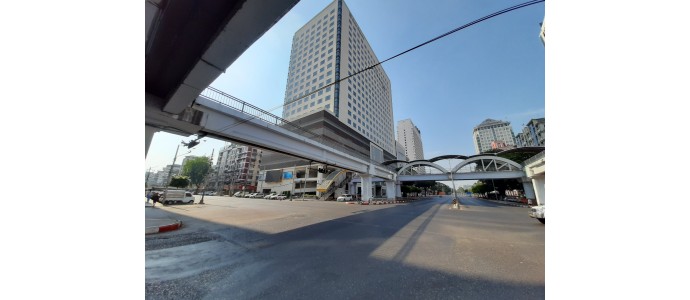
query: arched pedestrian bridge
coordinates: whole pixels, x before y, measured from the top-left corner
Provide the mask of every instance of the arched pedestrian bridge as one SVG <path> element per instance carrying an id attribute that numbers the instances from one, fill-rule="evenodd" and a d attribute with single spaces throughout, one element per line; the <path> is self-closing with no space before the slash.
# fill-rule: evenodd
<path id="1" fill-rule="evenodd" d="M 523 147 L 495 153 L 485 153 L 471 156 L 459 155 L 445 155 L 425 160 L 403 161 L 405 160 L 392 160 L 384 162 L 383 165 L 399 164 L 396 174 L 397 181 L 433 181 L 499 179 L 517 179 L 526 177 L 524 167 L 519 163 L 506 157 L 517 157 L 521 154 L 528 157 L 544 151 L 545 147 Z M 454 166 L 450 165 L 452 160 L 463 160 Z M 373 181 L 381 181 L 374 178 Z"/>

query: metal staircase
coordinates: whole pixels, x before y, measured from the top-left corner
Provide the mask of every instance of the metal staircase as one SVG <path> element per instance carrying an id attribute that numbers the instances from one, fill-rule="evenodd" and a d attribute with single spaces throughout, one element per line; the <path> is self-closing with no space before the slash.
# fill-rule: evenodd
<path id="1" fill-rule="evenodd" d="M 331 172 L 317 187 L 317 191 L 321 193 L 319 200 L 323 201 L 330 198 L 333 194 L 338 188 L 342 187 L 343 183 L 347 183 L 351 176 L 346 170 L 342 170 Z"/>

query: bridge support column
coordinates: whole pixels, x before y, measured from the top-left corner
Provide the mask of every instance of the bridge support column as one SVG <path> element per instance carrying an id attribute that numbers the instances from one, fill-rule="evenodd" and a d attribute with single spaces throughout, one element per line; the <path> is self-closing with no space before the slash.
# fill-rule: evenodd
<path id="1" fill-rule="evenodd" d="M 396 181 L 396 196 L 397 198 L 401 198 L 402 196 L 401 187 L 401 183 L 400 181 Z"/>
<path id="2" fill-rule="evenodd" d="M 145 125 L 145 156 L 146 158 L 154 133 L 155 133 L 159 131 L 157 128 Z"/>
<path id="3" fill-rule="evenodd" d="M 372 190 L 373 186 L 372 185 L 372 176 L 368 174 L 360 174 L 361 180 L 361 187 L 362 185 L 361 194 L 362 199 L 367 200 L 371 199 L 373 197 Z"/>
<path id="4" fill-rule="evenodd" d="M 526 195 L 524 196 L 532 201 L 532 205 L 537 205 L 536 201 L 536 197 L 534 188 L 533 183 L 531 179 L 527 177 L 522 177 L 521 180 L 525 194 Z"/>
<path id="5" fill-rule="evenodd" d="M 532 177 L 532 182 L 534 186 L 536 197 L 537 202 L 536 205 L 545 205 L 545 177 L 542 173 L 542 175 L 539 175 Z"/>
<path id="6" fill-rule="evenodd" d="M 396 195 L 396 182 L 391 180 L 392 181 L 385 181 L 386 189 L 386 198 L 389 200 L 394 200 Z"/>
<path id="7" fill-rule="evenodd" d="M 317 172 L 317 183 L 316 181 L 317 187 L 320 186 L 323 180 L 323 173 Z M 318 191 L 318 189 L 317 188 L 316 194 L 317 198 L 320 198 L 322 194 L 322 193 Z M 317 165 L 317 170 L 324 167 L 323 165 Z"/>

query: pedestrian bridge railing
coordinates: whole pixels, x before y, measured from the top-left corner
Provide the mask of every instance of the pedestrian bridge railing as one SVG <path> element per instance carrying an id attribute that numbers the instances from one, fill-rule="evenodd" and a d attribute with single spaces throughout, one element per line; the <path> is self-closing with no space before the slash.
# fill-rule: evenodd
<path id="1" fill-rule="evenodd" d="M 284 119 L 233 96 L 210 86 L 200 93 L 200 96 L 222 105 L 238 111 L 253 117 L 243 122 L 247 122 L 252 119 L 258 119 L 270 124 L 278 126 L 287 130 L 343 152 L 352 156 L 377 165 L 382 165 L 374 161 L 366 155 L 351 148 L 348 141 L 344 140 L 335 140 L 331 138 L 326 138 Z M 392 167 L 382 166 L 387 168 L 392 170 Z"/>

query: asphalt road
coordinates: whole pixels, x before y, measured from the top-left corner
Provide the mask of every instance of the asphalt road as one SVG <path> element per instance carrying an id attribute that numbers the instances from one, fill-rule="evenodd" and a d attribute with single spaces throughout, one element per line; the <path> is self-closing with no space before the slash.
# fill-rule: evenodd
<path id="1" fill-rule="evenodd" d="M 284 201 L 206 196 L 203 205 L 182 205 L 161 207 L 174 217 L 183 221 L 184 227 L 179 230 L 146 237 L 146 277 L 145 290 L 147 299 L 463 299 L 544 299 L 544 225 L 528 217 L 528 208 L 502 205 L 478 199 L 462 198 L 460 210 L 450 208 L 451 197 L 437 197 L 406 204 L 361 206 L 332 202 L 304 201 Z"/>

